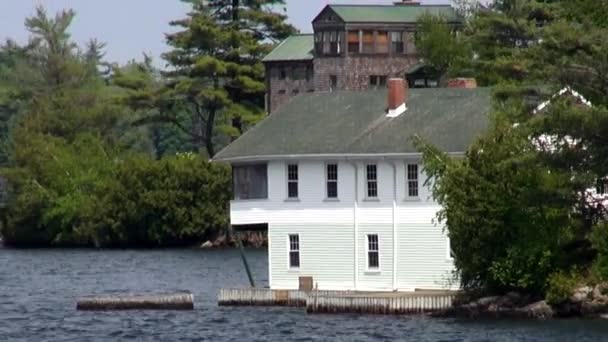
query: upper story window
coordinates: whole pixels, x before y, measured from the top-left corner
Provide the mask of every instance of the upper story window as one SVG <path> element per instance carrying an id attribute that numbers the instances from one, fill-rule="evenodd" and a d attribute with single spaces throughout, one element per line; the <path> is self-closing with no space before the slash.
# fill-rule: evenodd
<path id="1" fill-rule="evenodd" d="M 306 70 L 306 81 L 311 81 L 313 79 L 314 71 L 313 66 L 311 65 L 307 65 Z"/>
<path id="2" fill-rule="evenodd" d="M 267 164 L 256 164 L 254 165 L 233 166 L 232 170 L 233 172 L 233 194 L 235 200 L 262 199 L 267 199 L 268 197 Z"/>
<path id="3" fill-rule="evenodd" d="M 363 39 L 362 49 L 362 53 L 369 54 L 375 53 L 374 52 L 374 31 L 363 31 L 362 35 Z"/>
<path id="4" fill-rule="evenodd" d="M 386 31 L 378 31 L 376 34 L 376 41 L 375 52 L 379 54 L 388 54 L 389 52 L 389 39 L 388 32 Z"/>
<path id="5" fill-rule="evenodd" d="M 279 79 L 281 80 L 285 80 L 287 77 L 287 70 L 285 68 L 281 68 L 279 71 Z"/>
<path id="6" fill-rule="evenodd" d="M 354 31 L 348 31 L 348 52 L 351 53 L 359 53 L 360 49 L 360 35 L 358 30 Z"/>
<path id="7" fill-rule="evenodd" d="M 287 169 L 287 194 L 289 199 L 297 199 L 298 197 L 298 165 L 296 164 L 288 164 Z"/>
<path id="8" fill-rule="evenodd" d="M 334 199 L 338 198 L 338 164 L 327 164 L 326 168 L 327 176 L 327 185 L 326 183 L 327 197 L 329 199 Z"/>
<path id="9" fill-rule="evenodd" d="M 412 198 L 416 198 L 419 196 L 419 192 L 418 169 L 418 164 L 407 164 L 406 172 L 407 180 L 407 191 L 408 197 Z"/>
<path id="10" fill-rule="evenodd" d="M 317 31 L 315 34 L 315 51 L 320 55 L 337 55 L 341 54 L 343 36 L 343 32 L 337 31 Z"/>
<path id="11" fill-rule="evenodd" d="M 366 165 L 367 194 L 367 198 L 377 198 L 378 196 L 377 170 L 377 165 L 375 164 L 368 164 L 370 165 Z"/>
<path id="12" fill-rule="evenodd" d="M 406 47 L 404 45 L 403 32 L 392 32 L 390 33 L 391 37 L 391 52 L 394 54 L 401 54 L 405 52 L 404 48 Z"/>

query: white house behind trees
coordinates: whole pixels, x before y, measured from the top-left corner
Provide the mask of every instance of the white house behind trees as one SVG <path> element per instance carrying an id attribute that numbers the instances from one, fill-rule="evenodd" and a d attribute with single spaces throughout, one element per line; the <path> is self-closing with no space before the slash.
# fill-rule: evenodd
<path id="1" fill-rule="evenodd" d="M 303 94 L 293 99 L 219 153 L 215 159 L 231 163 L 233 167 L 234 197 L 230 209 L 231 223 L 235 228 L 262 227 L 268 229 L 269 280 L 271 289 L 298 289 L 300 277 L 312 277 L 316 288 L 326 290 L 392 291 L 408 291 L 418 289 L 455 289 L 460 285 L 453 275 L 454 268 L 447 233 L 435 217 L 439 207 L 433 200 L 421 162 L 421 155 L 413 146 L 411 137 L 417 134 L 447 152 L 458 156 L 488 126 L 487 114 L 490 108 L 490 90 L 483 88 L 466 89 L 450 88 L 408 89 L 403 79 L 390 79 L 388 89 Z"/>

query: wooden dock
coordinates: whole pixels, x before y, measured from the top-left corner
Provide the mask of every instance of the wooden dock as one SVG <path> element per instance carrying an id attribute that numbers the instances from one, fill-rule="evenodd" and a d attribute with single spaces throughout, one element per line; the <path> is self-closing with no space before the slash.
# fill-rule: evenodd
<path id="1" fill-rule="evenodd" d="M 221 289 L 218 296 L 218 304 L 222 306 L 281 306 L 304 307 L 308 313 L 354 313 L 377 314 L 417 314 L 437 312 L 450 308 L 457 294 L 455 291 L 425 291 L 403 292 L 365 292 L 323 291 L 275 290 L 260 288 L 242 288 L 240 289 Z"/>

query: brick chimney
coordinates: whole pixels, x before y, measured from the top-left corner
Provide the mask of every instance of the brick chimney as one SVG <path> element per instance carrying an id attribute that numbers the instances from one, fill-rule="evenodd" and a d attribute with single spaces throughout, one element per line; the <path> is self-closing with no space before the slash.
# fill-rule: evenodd
<path id="1" fill-rule="evenodd" d="M 416 0 L 404 0 L 400 1 L 394 2 L 394 5 L 399 6 L 417 6 L 421 5 L 420 1 Z"/>
<path id="2" fill-rule="evenodd" d="M 477 88 L 476 78 L 455 78 L 453 79 L 448 80 L 448 88 Z"/>
<path id="3" fill-rule="evenodd" d="M 409 91 L 407 83 L 404 79 L 400 78 L 392 78 L 388 80 L 388 110 L 387 117 L 396 117 L 404 113 L 407 109 L 406 103 Z"/>

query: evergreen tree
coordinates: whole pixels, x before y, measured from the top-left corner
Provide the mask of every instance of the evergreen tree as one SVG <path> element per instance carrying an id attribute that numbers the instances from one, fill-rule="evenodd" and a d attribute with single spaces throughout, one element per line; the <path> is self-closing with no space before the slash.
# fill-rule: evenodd
<path id="1" fill-rule="evenodd" d="M 167 35 L 167 40 L 172 50 L 164 55 L 171 71 L 166 73 L 169 85 L 167 91 L 163 96 L 176 104 L 186 104 L 192 115 L 192 135 L 197 146 L 204 148 L 210 157 L 216 153 L 216 144 L 223 144 L 241 134 L 250 125 L 260 120 L 264 115 L 264 69 L 261 59 L 270 51 L 272 43 L 285 38 L 295 30 L 285 22 L 285 15 L 275 12 L 275 6 L 283 4 L 283 0 L 225 1 L 204 1 L 190 0 L 192 8 L 187 18 L 171 22 L 172 26 L 181 29 L 176 33 Z M 165 113 L 159 120 L 177 122 L 175 114 Z"/>

